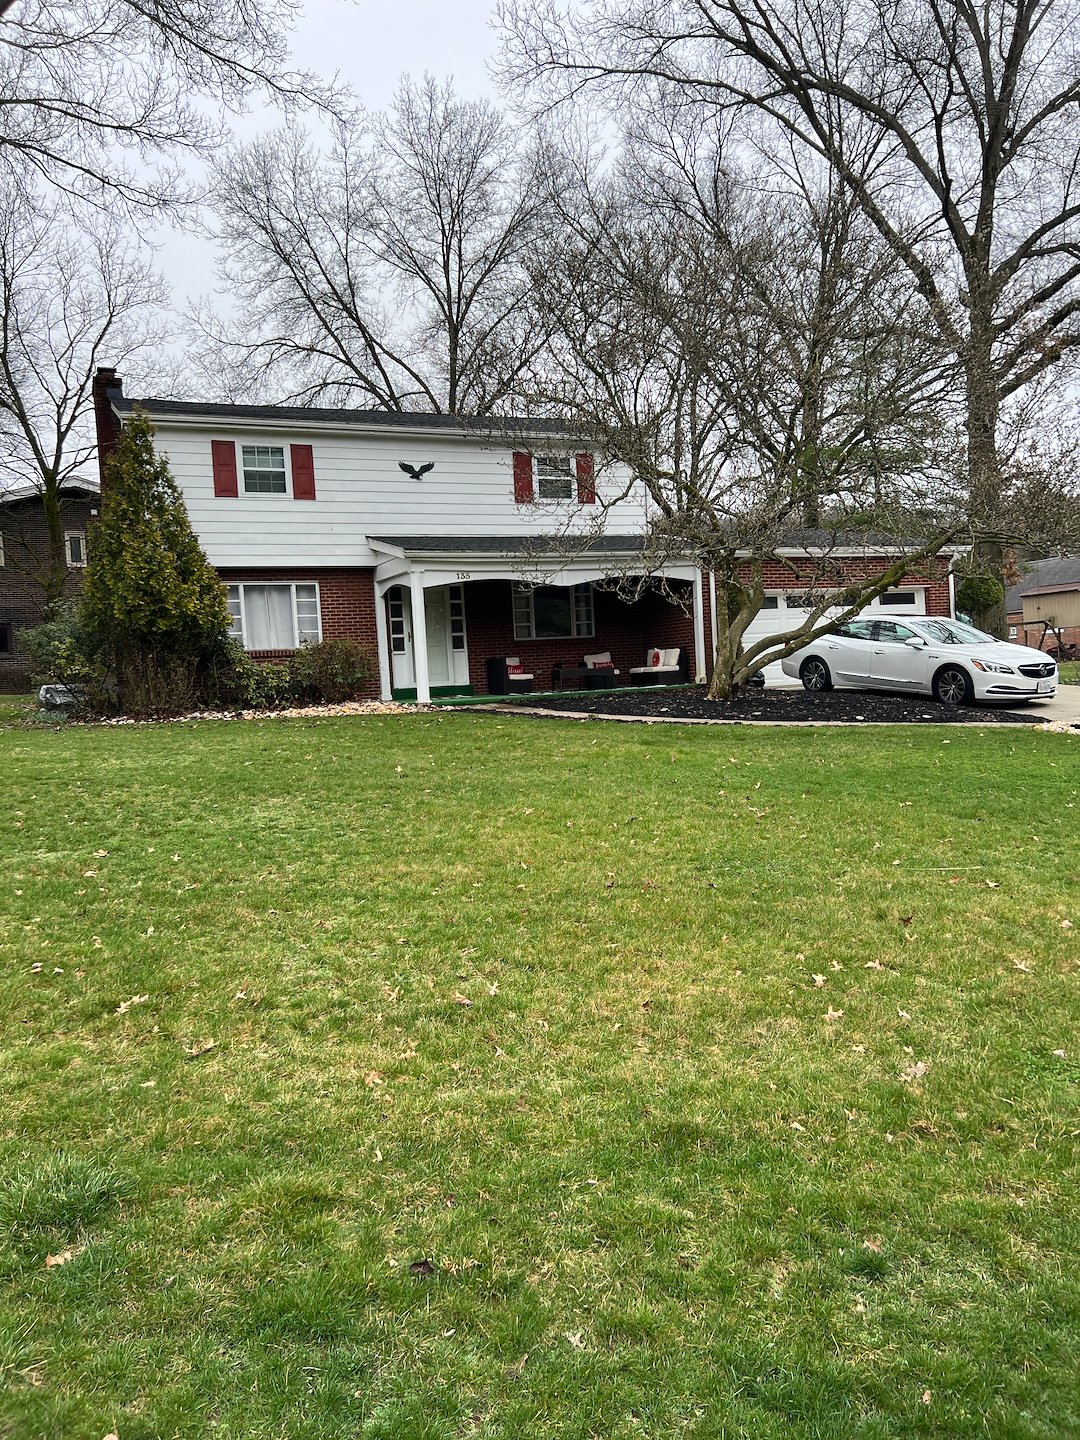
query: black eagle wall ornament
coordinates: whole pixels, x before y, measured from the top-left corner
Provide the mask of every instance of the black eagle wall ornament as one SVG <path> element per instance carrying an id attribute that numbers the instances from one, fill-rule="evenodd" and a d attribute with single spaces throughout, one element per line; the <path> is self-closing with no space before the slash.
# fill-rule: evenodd
<path id="1" fill-rule="evenodd" d="M 417 468 L 405 462 L 399 462 L 399 468 L 415 480 L 422 480 L 424 476 L 434 468 L 434 462 L 429 462 Z"/>

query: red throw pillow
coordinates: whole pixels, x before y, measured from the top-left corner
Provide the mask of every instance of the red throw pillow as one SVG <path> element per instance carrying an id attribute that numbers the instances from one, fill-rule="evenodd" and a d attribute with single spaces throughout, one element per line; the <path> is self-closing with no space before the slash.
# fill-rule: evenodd
<path id="1" fill-rule="evenodd" d="M 521 663 L 516 665 L 507 665 L 507 671 L 508 675 L 519 675 L 524 674 L 524 667 Z"/>
<path id="2" fill-rule="evenodd" d="M 662 657 L 661 651 L 658 649 L 654 649 L 650 652 L 649 659 L 650 666 L 655 668 L 660 666 Z"/>
<path id="3" fill-rule="evenodd" d="M 615 666 L 613 661 L 597 661 L 592 664 L 592 670 L 614 670 Z"/>

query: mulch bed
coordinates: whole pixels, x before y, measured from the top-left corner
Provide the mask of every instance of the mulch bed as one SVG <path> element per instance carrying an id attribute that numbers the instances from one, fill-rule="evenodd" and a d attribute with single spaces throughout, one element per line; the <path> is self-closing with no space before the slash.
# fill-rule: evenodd
<path id="1" fill-rule="evenodd" d="M 1039 723 L 1044 717 L 1022 704 L 1015 713 L 994 707 L 947 707 L 930 698 L 851 691 L 835 691 L 812 694 L 800 689 L 753 689 L 728 702 L 709 700 L 700 687 L 681 690 L 643 688 L 569 695 L 531 695 L 509 699 L 506 706 L 556 714 L 568 712 L 611 715 L 642 720 L 711 720 L 773 722 L 949 724 Z"/>

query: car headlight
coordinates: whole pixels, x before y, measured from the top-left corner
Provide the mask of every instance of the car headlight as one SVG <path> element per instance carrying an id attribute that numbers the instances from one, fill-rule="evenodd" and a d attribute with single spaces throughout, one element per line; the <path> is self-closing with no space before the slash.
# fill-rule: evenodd
<path id="1" fill-rule="evenodd" d="M 1013 668 L 1007 665 L 996 662 L 973 659 L 971 663 L 980 671 L 1004 674 L 1014 674 L 1015 672 Z"/>

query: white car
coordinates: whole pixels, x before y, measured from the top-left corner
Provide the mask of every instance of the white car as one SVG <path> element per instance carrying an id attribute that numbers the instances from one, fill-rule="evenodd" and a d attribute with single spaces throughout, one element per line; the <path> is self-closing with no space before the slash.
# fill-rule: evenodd
<path id="1" fill-rule="evenodd" d="M 930 695 L 948 706 L 974 702 L 1022 703 L 1056 694 L 1058 666 L 1043 651 L 1000 641 L 958 620 L 922 617 L 903 620 L 855 618 L 782 660 L 784 674 L 800 678 L 807 691 L 826 691 L 836 685 Z"/>

